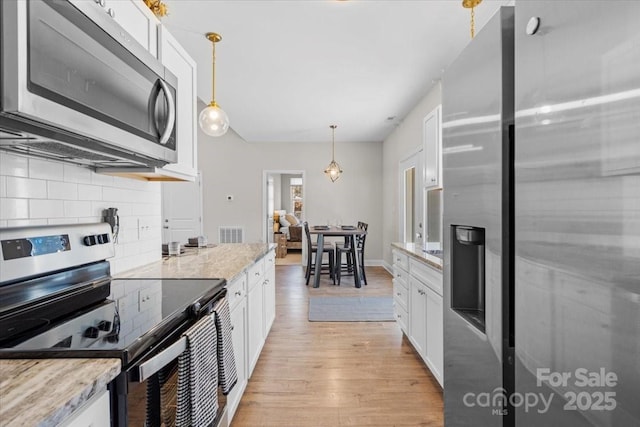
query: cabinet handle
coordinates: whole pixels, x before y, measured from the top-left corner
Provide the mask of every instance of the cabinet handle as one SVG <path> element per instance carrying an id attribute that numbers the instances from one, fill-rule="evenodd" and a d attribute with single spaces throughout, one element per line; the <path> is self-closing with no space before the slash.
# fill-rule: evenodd
<path id="1" fill-rule="evenodd" d="M 242 292 L 240 291 L 236 291 L 235 294 L 237 296 L 241 296 Z"/>
<path id="2" fill-rule="evenodd" d="M 235 328 L 235 327 L 232 323 L 231 328 L 232 332 Z"/>
<path id="3" fill-rule="evenodd" d="M 399 292 L 395 295 L 400 296 L 401 296 L 401 292 L 400 294 Z"/>
<path id="4" fill-rule="evenodd" d="M 253 273 L 256 275 L 254 276 L 258 276 L 261 274 L 258 272 Z"/>
<path id="5" fill-rule="evenodd" d="M 399 278 L 402 277 L 401 274 L 397 274 L 398 279 Z"/>
<path id="6" fill-rule="evenodd" d="M 108 13 L 107 11 L 108 15 L 112 18 L 115 18 L 116 12 L 115 14 L 115 10 L 113 8 L 109 8 Z"/>

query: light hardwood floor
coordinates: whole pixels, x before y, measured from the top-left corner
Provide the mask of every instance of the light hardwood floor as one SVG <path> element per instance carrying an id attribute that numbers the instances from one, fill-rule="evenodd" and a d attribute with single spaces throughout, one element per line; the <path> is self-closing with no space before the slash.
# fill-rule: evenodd
<path id="1" fill-rule="evenodd" d="M 308 322 L 308 296 L 344 295 L 349 296 L 392 295 L 391 275 L 381 267 L 367 267 L 368 285 L 358 289 L 354 287 L 352 277 L 343 277 L 342 286 L 333 286 L 327 276 L 322 276 L 320 288 L 305 287 L 301 266 L 276 266 L 276 319 L 232 423 L 232 427 L 261 426 L 443 426 L 442 390 L 394 322 Z"/>

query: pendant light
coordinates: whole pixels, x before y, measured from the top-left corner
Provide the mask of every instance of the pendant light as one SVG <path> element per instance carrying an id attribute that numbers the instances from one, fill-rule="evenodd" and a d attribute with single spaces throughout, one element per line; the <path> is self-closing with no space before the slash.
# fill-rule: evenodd
<path id="1" fill-rule="evenodd" d="M 463 0 L 462 5 L 464 8 L 471 9 L 470 33 L 472 40 L 475 36 L 475 13 L 474 8 L 482 2 L 482 0 Z"/>
<path id="2" fill-rule="evenodd" d="M 218 105 L 215 100 L 215 44 L 221 40 L 221 36 L 216 33 L 210 32 L 206 34 L 206 38 L 213 43 L 213 48 L 212 92 L 212 100 L 208 106 L 202 110 L 199 116 L 199 124 L 202 130 L 207 134 L 215 137 L 224 135 L 227 131 L 229 127 L 229 119 L 226 113 Z"/>
<path id="3" fill-rule="evenodd" d="M 328 167 L 323 172 L 330 178 L 332 182 L 335 182 L 340 176 L 343 171 L 342 170 L 339 165 L 335 160 L 335 130 L 338 125 L 329 125 L 332 130 L 332 160 Z"/>

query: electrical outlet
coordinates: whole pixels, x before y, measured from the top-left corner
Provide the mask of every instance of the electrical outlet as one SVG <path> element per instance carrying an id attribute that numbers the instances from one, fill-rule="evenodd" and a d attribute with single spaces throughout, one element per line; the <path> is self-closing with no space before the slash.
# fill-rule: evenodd
<path id="1" fill-rule="evenodd" d="M 152 305 L 152 298 L 150 290 L 146 289 L 143 289 L 138 292 L 138 310 L 139 312 L 143 312 L 147 311 L 150 305 Z"/>
<path id="2" fill-rule="evenodd" d="M 152 226 L 152 221 L 146 218 L 139 218 L 138 221 L 138 240 L 144 240 L 148 238 L 151 234 Z"/>

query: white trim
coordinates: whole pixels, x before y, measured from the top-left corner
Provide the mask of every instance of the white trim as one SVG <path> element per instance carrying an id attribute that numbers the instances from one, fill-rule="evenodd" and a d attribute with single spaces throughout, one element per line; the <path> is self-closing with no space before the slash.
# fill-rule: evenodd
<path id="1" fill-rule="evenodd" d="M 306 170 L 293 170 L 277 169 L 275 170 L 263 170 L 262 187 L 262 208 L 261 213 L 262 231 L 261 235 L 265 242 L 269 242 L 267 234 L 268 229 L 266 223 L 265 216 L 268 215 L 267 208 L 267 177 L 271 174 L 283 174 L 302 175 L 303 199 L 306 205 Z M 305 218 L 306 209 L 303 207 L 301 222 L 303 222 Z"/>

